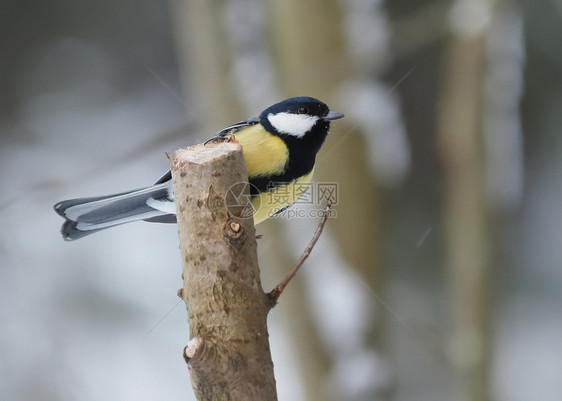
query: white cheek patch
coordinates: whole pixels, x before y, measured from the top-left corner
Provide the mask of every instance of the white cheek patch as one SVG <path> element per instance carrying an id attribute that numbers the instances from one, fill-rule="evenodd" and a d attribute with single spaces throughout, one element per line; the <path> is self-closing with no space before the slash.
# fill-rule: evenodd
<path id="1" fill-rule="evenodd" d="M 319 119 L 319 117 L 302 114 L 295 114 L 282 112 L 275 114 L 269 114 L 267 117 L 272 126 L 278 131 L 285 134 L 301 137 L 305 135 L 315 124 Z"/>

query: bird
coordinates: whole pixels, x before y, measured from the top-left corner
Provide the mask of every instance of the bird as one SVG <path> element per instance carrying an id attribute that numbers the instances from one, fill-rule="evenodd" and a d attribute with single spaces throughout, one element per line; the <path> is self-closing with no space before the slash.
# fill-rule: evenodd
<path id="1" fill-rule="evenodd" d="M 281 101 L 267 108 L 256 118 L 251 118 L 229 126 L 218 132 L 205 142 L 229 139 L 232 134 L 241 145 L 248 175 L 251 203 L 255 210 L 253 214 L 254 224 L 260 223 L 294 204 L 302 194 L 295 188 L 304 188 L 311 182 L 317 153 L 321 148 L 329 132 L 331 121 L 345 117 L 342 113 L 331 111 L 325 103 L 312 97 L 300 96 Z M 117 225 L 142 220 L 150 222 L 173 223 L 177 222 L 172 183 L 171 169 L 151 186 L 144 188 L 111 195 L 65 200 L 54 204 L 55 211 L 65 219 L 61 229 L 61 234 L 65 240 L 71 241 Z M 274 202 L 270 201 L 276 193 L 283 194 Z"/>

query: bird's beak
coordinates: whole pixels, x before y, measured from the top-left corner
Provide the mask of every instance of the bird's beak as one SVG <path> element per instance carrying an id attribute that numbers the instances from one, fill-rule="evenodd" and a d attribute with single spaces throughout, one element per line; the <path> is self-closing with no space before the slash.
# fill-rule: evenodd
<path id="1" fill-rule="evenodd" d="M 336 120 L 341 118 L 344 117 L 344 114 L 338 112 L 330 111 L 326 116 L 322 117 L 324 119 L 322 120 L 329 121 Z"/>

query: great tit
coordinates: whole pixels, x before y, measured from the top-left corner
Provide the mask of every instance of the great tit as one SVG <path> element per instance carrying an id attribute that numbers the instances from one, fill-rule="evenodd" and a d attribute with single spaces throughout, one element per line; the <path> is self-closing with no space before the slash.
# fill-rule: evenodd
<path id="1" fill-rule="evenodd" d="M 326 104 L 314 98 L 308 97 L 293 97 L 275 104 L 264 110 L 259 117 L 242 121 L 225 128 L 213 136 L 209 141 L 225 138 L 232 134 L 242 146 L 250 187 L 251 202 L 255 209 L 253 216 L 255 225 L 295 203 L 302 194 L 297 188 L 305 188 L 312 178 L 316 155 L 320 149 L 329 131 L 331 121 L 342 118 L 343 114 L 331 111 Z M 61 232 L 65 240 L 75 240 L 103 229 L 130 222 L 140 220 L 152 222 L 176 223 L 176 214 L 170 170 L 152 186 L 145 188 L 107 196 L 73 199 L 60 202 L 53 206 L 56 212 L 65 219 Z M 270 201 L 275 192 L 282 193 L 275 203 Z"/>

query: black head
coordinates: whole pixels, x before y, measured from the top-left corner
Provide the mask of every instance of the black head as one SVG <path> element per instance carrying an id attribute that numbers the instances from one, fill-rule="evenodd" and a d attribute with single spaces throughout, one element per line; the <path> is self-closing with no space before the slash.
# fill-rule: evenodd
<path id="1" fill-rule="evenodd" d="M 320 130 L 327 132 L 329 128 L 329 122 L 336 119 L 343 117 L 342 113 L 331 112 L 326 104 L 312 97 L 294 97 L 275 104 L 263 111 L 259 118 L 262 125 L 264 125 L 268 131 L 297 138 L 302 138 L 311 133 Z"/>
<path id="2" fill-rule="evenodd" d="M 250 180 L 255 187 L 264 191 L 271 187 L 271 183 L 277 183 L 290 182 L 311 172 L 314 166 L 317 153 L 320 149 L 328 133 L 330 126 L 330 121 L 343 117 L 341 113 L 331 112 L 326 104 L 314 98 L 308 97 L 294 97 L 278 103 L 264 110 L 259 118 L 260 122 L 267 131 L 281 138 L 287 147 L 289 154 L 284 172 L 273 177 L 256 177 Z"/>

